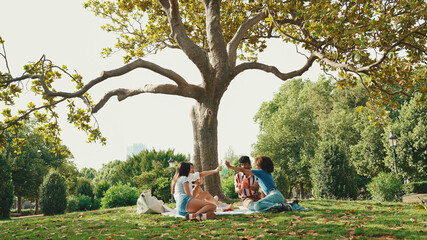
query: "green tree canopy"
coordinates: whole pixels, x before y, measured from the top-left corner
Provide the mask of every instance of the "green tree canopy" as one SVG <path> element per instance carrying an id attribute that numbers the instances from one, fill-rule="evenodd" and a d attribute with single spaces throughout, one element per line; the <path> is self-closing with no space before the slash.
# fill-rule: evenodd
<path id="1" fill-rule="evenodd" d="M 86 167 L 82 168 L 79 172 L 79 176 L 85 178 L 93 180 L 96 174 L 96 170 L 93 168 L 87 168 Z"/>
<path id="2" fill-rule="evenodd" d="M 427 180 L 427 118 L 427 104 L 420 104 L 418 100 L 423 96 L 419 95 L 418 96 L 405 104 L 404 104 L 399 112 L 399 117 L 393 121 L 387 129 L 388 130 L 392 130 L 398 137 L 398 144 L 396 148 L 397 165 L 400 173 L 403 177 L 411 179 L 420 179 Z M 390 169 L 394 169 L 393 164 L 393 158 L 387 138 L 389 135 L 389 131 L 385 131 L 387 133 L 383 135 L 383 139 L 387 155 L 386 162 Z"/>
<path id="3" fill-rule="evenodd" d="M 270 102 L 264 102 L 260 108 L 254 119 L 260 124 L 260 134 L 258 137 L 258 141 L 254 146 L 254 155 L 269 155 L 275 162 L 277 169 L 283 171 L 282 175 L 288 176 L 292 187 L 298 185 L 302 190 L 304 184 L 310 183 L 309 172 L 309 156 L 313 156 L 317 142 L 318 134 L 318 127 L 312 108 L 307 104 L 308 98 L 307 91 L 313 85 L 308 81 L 304 81 L 300 79 L 294 79 L 282 85 L 279 91 Z M 303 189 L 301 194 L 305 195 Z"/>

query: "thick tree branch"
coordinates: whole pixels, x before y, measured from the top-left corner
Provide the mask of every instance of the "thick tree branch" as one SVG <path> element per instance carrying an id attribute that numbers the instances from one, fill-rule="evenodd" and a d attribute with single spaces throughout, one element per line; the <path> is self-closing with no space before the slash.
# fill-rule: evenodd
<path id="1" fill-rule="evenodd" d="M 194 85 L 190 85 L 185 87 L 180 87 L 175 85 L 169 84 L 165 84 L 155 85 L 147 84 L 143 88 L 131 90 L 132 89 L 125 89 L 121 88 L 113 90 L 104 95 L 104 96 L 95 106 L 92 111 L 92 113 L 98 112 L 108 101 L 112 96 L 117 96 L 118 101 L 122 101 L 129 97 L 145 93 L 163 94 L 174 95 L 185 97 L 193 98 L 197 100 L 202 94 L 203 90 L 199 87 Z"/>
<path id="2" fill-rule="evenodd" d="M 202 74 L 210 73 L 211 71 L 208 55 L 189 38 L 183 25 L 179 11 L 179 3 L 175 0 L 159 0 L 168 18 L 171 30 L 171 38 L 175 40 L 180 48 L 189 58 L 197 67 Z M 202 76 L 206 79 L 208 76 Z"/>
<path id="3" fill-rule="evenodd" d="M 258 23 L 262 20 L 266 18 L 268 15 L 266 12 L 262 12 L 249 19 L 241 25 L 227 46 L 228 52 L 229 67 L 234 67 L 236 63 L 237 49 L 240 43 L 244 37 L 246 33 L 250 28 Z"/>
<path id="4" fill-rule="evenodd" d="M 234 77 L 246 70 L 256 69 L 271 73 L 272 73 L 276 76 L 282 80 L 287 80 L 295 77 L 300 76 L 305 72 L 308 71 L 314 62 L 318 57 L 312 54 L 307 60 L 306 64 L 300 69 L 298 70 L 287 73 L 283 73 L 278 70 L 275 66 L 271 66 L 256 62 L 248 63 L 244 63 L 237 66 L 236 67 L 233 76 Z"/>
<path id="5" fill-rule="evenodd" d="M 69 98 L 77 97 L 81 96 L 94 86 L 107 79 L 123 75 L 132 71 L 136 69 L 141 68 L 149 69 L 174 81 L 178 86 L 183 87 L 187 86 L 188 84 L 180 75 L 171 70 L 163 68 L 156 64 L 140 59 L 139 59 L 116 69 L 102 72 L 100 76 L 92 80 L 82 87 L 79 91 L 71 93 L 69 92 L 54 92 L 49 89 L 46 85 L 43 78 L 39 77 L 45 92 L 49 96 L 59 96 Z"/>
<path id="6" fill-rule="evenodd" d="M 206 11 L 206 21 L 207 41 L 210 51 L 212 55 L 212 63 L 214 68 L 219 72 L 228 69 L 227 59 L 228 57 L 226 46 L 222 32 L 222 29 L 220 20 L 220 10 L 221 0 L 205 0 L 203 1 Z"/>

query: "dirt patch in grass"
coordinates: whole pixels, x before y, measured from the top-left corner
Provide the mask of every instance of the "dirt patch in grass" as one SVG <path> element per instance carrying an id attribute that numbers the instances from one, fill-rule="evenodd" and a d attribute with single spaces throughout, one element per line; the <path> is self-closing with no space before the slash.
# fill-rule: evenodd
<path id="1" fill-rule="evenodd" d="M 427 199 L 427 194 L 410 194 L 412 195 L 407 195 L 403 196 L 403 202 L 406 203 L 421 203 L 421 199 Z"/>

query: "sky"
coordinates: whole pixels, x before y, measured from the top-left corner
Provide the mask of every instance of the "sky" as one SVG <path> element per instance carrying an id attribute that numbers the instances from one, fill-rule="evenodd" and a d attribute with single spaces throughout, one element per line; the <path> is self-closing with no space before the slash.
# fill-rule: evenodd
<path id="1" fill-rule="evenodd" d="M 1 0 L 0 5 L 0 35 L 4 40 L 9 65 L 13 75 L 18 76 L 23 73 L 22 66 L 40 59 L 43 54 L 57 65 L 67 65 L 69 70 L 81 74 L 86 82 L 98 77 L 102 71 L 114 69 L 124 65 L 120 53 L 108 58 L 101 58 L 100 53 L 103 47 L 113 47 L 117 36 L 104 31 L 99 27 L 106 22 L 82 7 L 84 0 Z M 155 94 L 141 94 L 119 102 L 113 97 L 95 116 L 103 134 L 107 139 L 107 144 L 87 143 L 86 133 L 78 130 L 66 122 L 66 110 L 64 106 L 58 108 L 60 115 L 61 137 L 64 143 L 72 152 L 76 166 L 80 169 L 84 167 L 100 169 L 102 165 L 114 160 L 126 160 L 126 147 L 136 144 L 143 144 L 149 149 L 163 150 L 172 149 L 177 153 L 193 156 L 193 136 L 190 115 L 190 110 L 195 101 L 181 97 Z M 271 100 L 284 82 L 271 74 L 256 70 L 243 72 L 233 80 L 221 102 L 218 118 L 218 154 L 220 161 L 230 148 L 238 155 L 251 155 L 252 145 L 256 142 L 259 129 L 253 118 L 263 102 Z M 271 46 L 259 56 L 258 62 L 277 66 L 283 73 L 302 68 L 306 58 L 296 53 L 295 47 L 276 40 L 268 42 Z M 169 80 L 147 70 L 139 70 L 117 78 L 112 78 L 90 90 L 90 94 L 96 102 L 108 91 L 121 87 L 130 88 L 138 88 L 149 83 L 171 83 Z M 144 59 L 175 71 L 185 78 L 188 82 L 197 84 L 201 81 L 200 74 L 186 56 L 177 50 L 167 50 L 155 55 L 148 56 Z M 316 80 L 321 73 L 319 66 L 315 64 L 302 78 Z M 4 60 L 0 59 L 0 71 L 6 71 Z M 57 90 L 67 90 L 66 84 L 59 83 Z M 31 99 L 31 93 L 27 93 L 22 100 Z"/>

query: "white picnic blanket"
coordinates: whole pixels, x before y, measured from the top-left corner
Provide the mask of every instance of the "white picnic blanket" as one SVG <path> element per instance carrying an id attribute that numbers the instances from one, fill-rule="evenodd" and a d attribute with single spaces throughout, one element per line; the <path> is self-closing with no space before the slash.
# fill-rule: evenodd
<path id="1" fill-rule="evenodd" d="M 246 208 L 240 207 L 234 207 L 236 208 L 232 211 L 228 211 L 224 212 L 223 209 L 220 208 L 219 207 L 215 213 L 217 215 L 229 215 L 242 214 L 246 214 L 257 213 Z M 180 218 L 185 218 L 185 217 L 178 214 L 175 209 L 170 208 L 164 205 L 163 206 L 166 212 L 160 214 L 162 214 L 163 215 Z"/>

